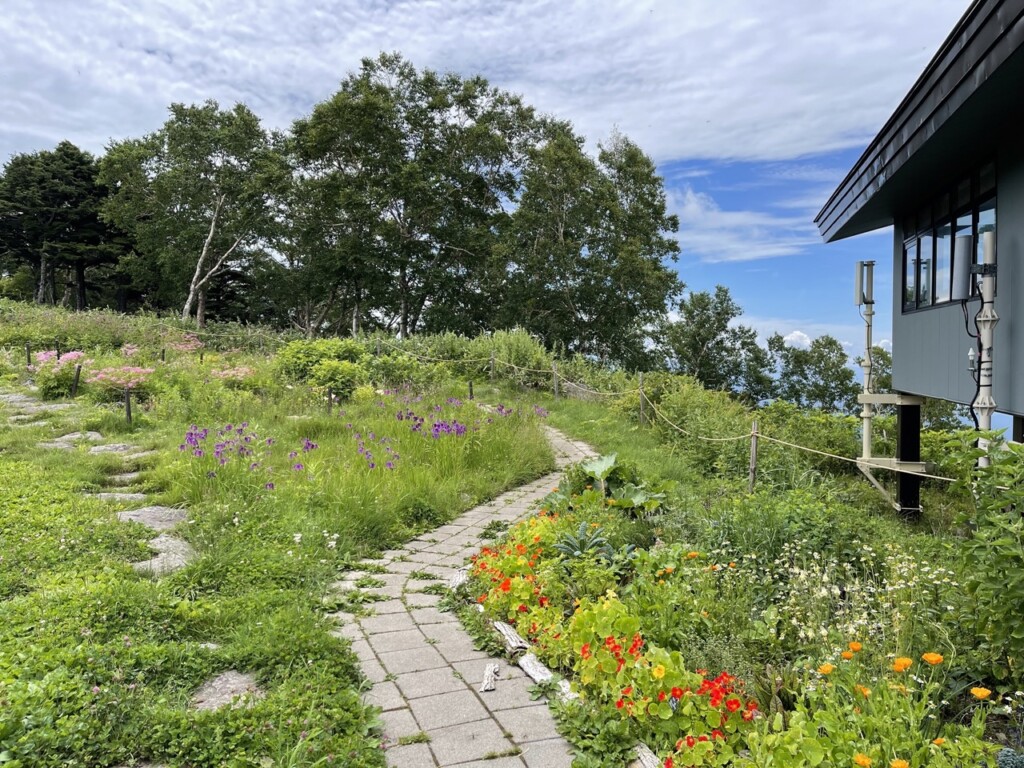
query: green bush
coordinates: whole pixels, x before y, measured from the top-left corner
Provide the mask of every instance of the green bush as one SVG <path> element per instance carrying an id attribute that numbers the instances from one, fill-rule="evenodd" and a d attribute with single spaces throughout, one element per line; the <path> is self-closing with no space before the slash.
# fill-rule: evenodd
<path id="1" fill-rule="evenodd" d="M 444 381 L 450 377 L 449 369 L 442 363 L 424 363 L 406 354 L 399 353 L 368 358 L 366 364 L 370 379 L 379 386 L 388 387 L 397 387 L 408 385 L 418 388 L 431 386 Z"/>
<path id="2" fill-rule="evenodd" d="M 276 363 L 277 368 L 287 379 L 297 382 L 308 382 L 317 364 L 323 361 L 345 361 L 351 363 L 359 363 L 365 355 L 365 350 L 359 342 L 352 339 L 329 338 L 313 340 L 298 340 L 287 343 L 277 352 Z"/>
<path id="3" fill-rule="evenodd" d="M 313 368 L 309 377 L 309 382 L 315 386 L 326 389 L 330 388 L 335 396 L 342 400 L 346 400 L 350 398 L 355 389 L 367 380 L 367 374 L 364 368 L 358 364 L 345 360 L 331 360 L 319 361 Z"/>

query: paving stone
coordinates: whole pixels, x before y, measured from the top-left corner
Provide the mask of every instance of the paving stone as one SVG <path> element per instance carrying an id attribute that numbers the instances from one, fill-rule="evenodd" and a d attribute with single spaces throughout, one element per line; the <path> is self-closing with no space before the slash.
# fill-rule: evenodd
<path id="1" fill-rule="evenodd" d="M 420 551 L 428 548 L 437 542 L 417 539 L 413 539 L 405 544 L 405 549 L 407 552 Z"/>
<path id="2" fill-rule="evenodd" d="M 420 647 L 411 649 L 380 654 L 380 662 L 389 673 L 399 675 L 444 667 L 449 670 L 448 664 L 441 654 L 430 645 L 424 644 Z"/>
<path id="3" fill-rule="evenodd" d="M 386 681 L 375 684 L 369 691 L 364 694 L 363 699 L 368 706 L 375 706 L 380 708 L 385 711 L 404 708 L 408 706 L 394 682 Z"/>
<path id="4" fill-rule="evenodd" d="M 92 454 L 121 453 L 126 453 L 138 450 L 136 446 L 124 443 L 110 443 L 112 444 L 97 445 L 90 448 L 88 452 Z"/>
<path id="5" fill-rule="evenodd" d="M 433 607 L 424 607 L 410 610 L 409 614 L 417 625 L 425 625 L 443 623 L 458 623 L 458 618 L 454 613 L 448 612 L 442 612 Z"/>
<path id="6" fill-rule="evenodd" d="M 437 768 L 428 744 L 421 743 L 392 747 L 385 752 L 385 757 L 389 768 Z"/>
<path id="7" fill-rule="evenodd" d="M 436 606 L 440 601 L 440 596 L 432 594 L 428 594 L 416 592 L 407 592 L 405 598 L 406 604 L 412 608 L 418 608 Z"/>
<path id="8" fill-rule="evenodd" d="M 407 608 L 401 600 L 396 598 L 388 600 L 375 602 L 368 606 L 372 611 L 374 615 L 379 616 L 406 612 Z"/>
<path id="9" fill-rule="evenodd" d="M 404 584 L 399 584 L 391 586 L 365 588 L 361 590 L 367 593 L 380 596 L 385 598 L 396 599 L 400 598 L 404 592 Z"/>
<path id="10" fill-rule="evenodd" d="M 360 661 L 360 669 L 366 679 L 375 684 L 383 682 L 388 678 L 388 674 L 380 663 L 375 660 Z"/>
<path id="11" fill-rule="evenodd" d="M 361 627 L 367 634 L 372 635 L 407 630 L 416 629 L 416 624 L 413 620 L 412 616 L 408 614 L 394 614 L 361 618 L 359 621 Z"/>
<path id="12" fill-rule="evenodd" d="M 367 640 L 361 638 L 351 641 L 351 649 L 360 661 L 373 661 L 377 660 L 374 651 Z"/>
<path id="13" fill-rule="evenodd" d="M 452 666 L 472 688 L 477 688 L 482 683 L 485 669 L 488 663 L 494 663 L 499 665 L 498 686 L 506 685 L 516 680 L 527 681 L 526 675 L 518 668 L 509 664 L 504 660 L 490 658 L 485 662 L 473 660 L 462 662 L 454 662 Z"/>
<path id="14" fill-rule="evenodd" d="M 106 501 L 118 502 L 139 501 L 146 501 L 147 495 L 143 493 L 115 492 L 101 492 L 90 494 L 91 497 Z"/>
<path id="15" fill-rule="evenodd" d="M 528 768 L 570 768 L 573 761 L 573 754 L 570 746 L 562 737 L 548 740 L 530 742 L 522 745 L 522 752 L 521 757 Z"/>
<path id="16" fill-rule="evenodd" d="M 148 450 L 144 451 L 138 451 L 133 453 L 129 453 L 123 457 L 125 462 L 133 462 L 158 455 L 158 451 L 152 450 Z M 128 449 L 131 450 L 132 446 L 128 446 Z"/>
<path id="17" fill-rule="evenodd" d="M 131 521 L 139 523 L 155 531 L 164 531 L 172 528 L 187 518 L 187 513 L 183 510 L 169 507 L 153 505 L 131 510 L 122 511 L 117 513 L 118 519 L 123 522 Z"/>
<path id="18" fill-rule="evenodd" d="M 447 726 L 487 719 L 491 716 L 486 708 L 472 691 L 466 689 L 459 691 L 439 694 L 411 700 L 409 705 L 420 727 L 425 731 L 429 731 Z"/>
<path id="19" fill-rule="evenodd" d="M 422 564 L 432 564 L 438 561 L 443 556 L 439 553 L 426 551 L 410 551 L 407 555 L 409 561 Z"/>
<path id="20" fill-rule="evenodd" d="M 489 658 L 488 654 L 475 648 L 471 639 L 464 637 L 455 640 L 440 642 L 435 646 L 440 654 L 449 662 L 468 661 Z M 429 625 L 424 629 L 429 629 L 435 626 L 447 626 L 445 625 Z"/>
<path id="21" fill-rule="evenodd" d="M 137 571 L 143 573 L 150 573 L 156 576 L 162 576 L 184 567 L 195 557 L 195 550 L 186 542 L 165 533 L 148 542 L 148 546 L 158 552 L 157 556 L 149 560 L 133 563 L 133 568 Z"/>
<path id="22" fill-rule="evenodd" d="M 75 442 L 79 441 L 98 442 L 104 439 L 103 435 L 101 433 L 94 431 L 87 431 L 85 432 L 75 432 L 67 434 L 57 438 L 58 441 L 63 442 Z"/>
<path id="23" fill-rule="evenodd" d="M 330 634 L 336 637 L 352 640 L 364 639 L 364 634 L 358 624 L 352 620 L 335 629 L 330 630 Z"/>
<path id="24" fill-rule="evenodd" d="M 236 670 L 230 670 L 220 674 L 203 684 L 191 699 L 191 703 L 194 708 L 201 710 L 212 710 L 227 706 L 234 708 L 251 706 L 257 700 L 263 698 L 264 692 L 260 689 L 252 675 L 242 673 Z"/>
<path id="25" fill-rule="evenodd" d="M 462 546 L 446 542 L 444 542 L 432 545 L 427 551 L 432 553 L 436 553 L 444 555 L 449 555 L 460 550 Z"/>
<path id="26" fill-rule="evenodd" d="M 108 484 L 113 485 L 128 485 L 134 483 L 141 478 L 141 473 L 136 471 L 137 472 L 130 472 L 117 474 L 107 477 Z"/>
<path id="27" fill-rule="evenodd" d="M 44 450 L 64 450 L 69 451 L 74 450 L 75 446 L 69 442 L 50 441 L 42 442 L 37 444 L 37 448 Z"/>
<path id="28" fill-rule="evenodd" d="M 505 752 L 515 747 L 504 735 L 501 730 L 493 720 L 488 719 L 475 722 L 449 726 L 427 732 L 431 738 L 430 748 L 441 767 L 482 759 L 489 754 Z"/>
<path id="29" fill-rule="evenodd" d="M 387 566 L 389 571 L 393 573 L 407 574 L 422 568 L 423 564 L 419 562 L 409 560 L 407 561 L 394 561 Z"/>
<path id="30" fill-rule="evenodd" d="M 451 668 L 446 667 L 435 669 L 404 674 L 399 676 L 395 682 L 406 699 L 413 699 L 440 693 L 462 690 L 466 689 L 466 684 L 455 676 Z"/>
<path id="31" fill-rule="evenodd" d="M 369 643 L 378 654 L 382 654 L 413 649 L 427 646 L 426 639 L 423 633 L 418 628 L 408 630 L 380 634 L 374 634 L 369 637 Z"/>
<path id="32" fill-rule="evenodd" d="M 505 732 L 509 733 L 514 741 L 519 745 L 530 741 L 538 741 L 558 738 L 559 735 L 548 707 L 542 703 L 536 703 L 530 706 L 495 712 L 494 716 Z"/>
<path id="33" fill-rule="evenodd" d="M 451 768 L 523 768 L 524 764 L 519 756 L 508 756 L 499 758 L 488 758 L 481 760 L 476 760 L 454 764 L 451 764 Z"/>
<path id="34" fill-rule="evenodd" d="M 397 745 L 401 738 L 415 735 L 422 732 L 408 708 L 386 711 L 381 714 L 382 728 L 385 743 L 390 746 Z"/>

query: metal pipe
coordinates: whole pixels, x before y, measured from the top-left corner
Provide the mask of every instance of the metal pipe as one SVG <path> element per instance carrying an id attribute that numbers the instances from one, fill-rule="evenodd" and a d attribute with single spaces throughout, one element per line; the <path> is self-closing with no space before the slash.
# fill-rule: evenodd
<path id="1" fill-rule="evenodd" d="M 858 263 L 858 285 L 863 285 L 864 293 L 858 298 L 864 303 L 865 309 L 863 315 L 865 323 L 865 355 L 862 359 L 863 379 L 863 390 L 866 395 L 873 391 L 873 363 L 872 359 L 874 302 L 873 297 L 873 272 L 874 260 L 862 263 Z M 869 461 L 872 456 L 872 432 L 874 409 L 870 403 L 864 401 L 861 415 L 862 421 L 862 458 Z"/>

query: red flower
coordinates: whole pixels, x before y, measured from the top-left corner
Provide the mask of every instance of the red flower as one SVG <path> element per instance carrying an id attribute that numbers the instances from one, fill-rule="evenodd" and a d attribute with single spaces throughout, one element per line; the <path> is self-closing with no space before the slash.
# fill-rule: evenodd
<path id="1" fill-rule="evenodd" d="M 623 697 L 624 696 L 628 696 L 632 693 L 633 689 L 632 686 L 629 686 L 622 690 Z"/>
<path id="2" fill-rule="evenodd" d="M 664 766 L 664 768 L 673 768 L 674 762 L 673 764 L 673 760 L 671 756 L 670 756 L 665 759 Z"/>
<path id="3" fill-rule="evenodd" d="M 520 612 L 527 612 L 528 610 L 527 606 L 524 604 L 520 604 L 517 610 Z"/>
<path id="4" fill-rule="evenodd" d="M 616 703 L 616 707 L 619 709 L 622 709 L 624 705 L 624 701 L 620 698 Z"/>
<path id="5" fill-rule="evenodd" d="M 696 740 L 691 734 L 686 737 L 686 745 L 691 748 L 695 746 Z"/>
<path id="6" fill-rule="evenodd" d="M 725 737 L 724 733 L 718 729 L 713 729 L 711 733 L 711 739 L 724 739 Z"/>
<path id="7" fill-rule="evenodd" d="M 539 599 L 539 603 L 541 607 L 547 607 L 549 603 L 549 599 L 545 596 L 541 596 Z"/>
<path id="8" fill-rule="evenodd" d="M 755 711 L 759 708 L 756 700 L 751 699 L 747 702 L 746 709 L 749 711 Z"/>
<path id="9" fill-rule="evenodd" d="M 478 599 L 479 604 L 480 603 L 484 603 L 489 595 L 487 593 L 483 593 Z"/>
<path id="10" fill-rule="evenodd" d="M 664 700 L 668 697 L 664 691 L 660 691 L 658 695 L 658 700 L 661 702 L 666 701 Z"/>
<path id="11" fill-rule="evenodd" d="M 697 738 L 699 742 L 706 742 L 709 740 L 707 735 L 701 735 Z"/>
<path id="12" fill-rule="evenodd" d="M 671 690 L 671 694 L 673 698 L 677 699 L 681 699 L 683 695 L 683 690 L 678 687 L 673 687 Z"/>
<path id="13" fill-rule="evenodd" d="M 500 585 L 500 590 L 503 592 L 509 592 L 511 588 L 511 583 L 510 578 L 506 578 Z"/>
<path id="14" fill-rule="evenodd" d="M 726 701 L 726 707 L 729 712 L 735 712 L 739 710 L 742 706 L 742 702 L 737 698 L 731 698 Z"/>
<path id="15" fill-rule="evenodd" d="M 591 656 L 590 645 L 589 643 L 585 643 L 581 649 L 581 654 L 582 658 L 586 659 Z"/>
<path id="16" fill-rule="evenodd" d="M 753 720 L 755 715 L 753 710 L 747 710 L 742 713 L 742 719 L 749 722 Z"/>

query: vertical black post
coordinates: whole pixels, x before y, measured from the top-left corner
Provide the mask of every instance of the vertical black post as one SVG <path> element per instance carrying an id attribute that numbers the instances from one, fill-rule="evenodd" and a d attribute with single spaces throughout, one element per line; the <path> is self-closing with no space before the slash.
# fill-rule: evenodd
<path id="1" fill-rule="evenodd" d="M 124 391 L 124 397 L 126 420 L 130 426 L 132 423 L 131 400 L 131 391 L 127 386 Z"/>
<path id="2" fill-rule="evenodd" d="M 161 362 L 166 362 L 166 352 L 165 348 L 161 348 L 161 354 L 160 356 Z"/>
<path id="3" fill-rule="evenodd" d="M 468 385 L 468 394 L 469 400 L 473 400 L 474 399 L 474 395 L 473 382 L 469 380 Z"/>
<path id="4" fill-rule="evenodd" d="M 333 402 L 333 390 L 330 386 L 327 389 L 327 412 L 328 416 L 332 416 Z"/>
<path id="5" fill-rule="evenodd" d="M 1016 415 L 1014 415 L 1012 422 L 1012 438 L 1013 442 L 1024 443 L 1024 417 Z"/>
<path id="6" fill-rule="evenodd" d="M 199 353 L 199 362 L 202 366 L 204 359 L 204 351 L 201 349 Z"/>
<path id="7" fill-rule="evenodd" d="M 896 458 L 901 461 L 920 462 L 921 458 L 921 405 L 898 405 L 897 410 L 897 441 Z M 908 519 L 917 519 L 920 515 L 920 477 L 904 472 L 898 472 L 897 493 L 901 514 Z"/>
<path id="8" fill-rule="evenodd" d="M 79 385 L 82 367 L 79 363 L 75 368 L 70 394 L 72 398 L 76 397 Z"/>
<path id="9" fill-rule="evenodd" d="M 31 367 L 32 363 L 31 356 L 31 347 L 30 343 L 26 342 L 25 346 L 26 362 L 26 367 Z"/>
<path id="10" fill-rule="evenodd" d="M 56 358 L 59 362 L 61 355 L 61 348 L 59 339 L 55 340 L 55 344 Z"/>

